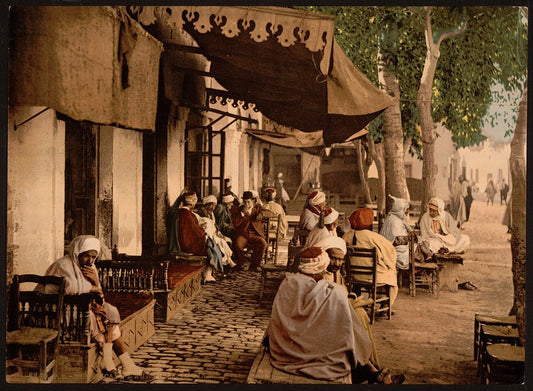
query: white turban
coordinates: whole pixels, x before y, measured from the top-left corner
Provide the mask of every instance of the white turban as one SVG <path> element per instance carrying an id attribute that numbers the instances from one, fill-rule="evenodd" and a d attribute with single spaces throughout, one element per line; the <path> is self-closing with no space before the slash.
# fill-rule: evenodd
<path id="1" fill-rule="evenodd" d="M 230 194 L 227 194 L 222 197 L 222 202 L 225 203 L 233 202 L 234 198 L 234 196 Z"/>
<path id="2" fill-rule="evenodd" d="M 202 201 L 203 204 L 205 205 L 211 203 L 217 203 L 217 200 L 215 196 L 213 195 L 209 195 L 205 197 L 204 197 Z"/>
<path id="3" fill-rule="evenodd" d="M 331 208 L 331 212 L 328 214 L 324 216 L 324 224 L 331 224 L 337 220 L 339 216 L 339 214 L 335 209 Z"/>
<path id="4" fill-rule="evenodd" d="M 318 205 L 326 201 L 326 198 L 325 193 L 324 193 L 320 191 L 313 191 L 309 196 L 309 204 L 312 205 Z"/>
<path id="5" fill-rule="evenodd" d="M 342 238 L 335 236 L 328 236 L 323 239 L 322 246 L 323 250 L 326 251 L 332 248 L 336 248 L 342 251 L 344 255 L 346 254 L 347 250 L 346 243 Z"/>
<path id="6" fill-rule="evenodd" d="M 309 247 L 302 251 L 300 255 L 299 269 L 302 273 L 311 275 L 323 273 L 327 268 L 330 262 L 329 256 L 324 250 L 319 247 Z"/>
<path id="7" fill-rule="evenodd" d="M 188 192 L 184 194 L 184 203 L 191 205 L 197 202 L 198 198 L 195 192 Z"/>
<path id="8" fill-rule="evenodd" d="M 94 250 L 99 254 L 101 248 L 99 239 L 93 236 L 87 235 L 81 235 L 72 240 L 69 253 L 77 258 L 78 255 L 87 251 Z"/>
<path id="9" fill-rule="evenodd" d="M 449 234 L 448 229 L 446 225 L 445 215 L 444 211 L 445 205 L 444 201 L 437 197 L 434 197 L 429 200 L 427 208 L 429 212 L 430 207 L 431 208 L 436 209 L 438 210 L 438 214 L 436 217 L 432 217 L 432 220 L 437 221 L 439 222 L 442 230 L 444 234 Z"/>
<path id="10" fill-rule="evenodd" d="M 253 196 L 253 198 L 259 198 L 259 193 L 255 190 L 250 190 Z"/>

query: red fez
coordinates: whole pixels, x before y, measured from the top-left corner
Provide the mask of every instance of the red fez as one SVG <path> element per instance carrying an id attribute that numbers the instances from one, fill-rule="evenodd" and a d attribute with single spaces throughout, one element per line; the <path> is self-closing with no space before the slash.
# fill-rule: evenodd
<path id="1" fill-rule="evenodd" d="M 360 230 L 367 229 L 372 226 L 373 220 L 373 210 L 369 208 L 358 208 L 350 215 L 349 219 L 352 229 L 356 230 Z"/>

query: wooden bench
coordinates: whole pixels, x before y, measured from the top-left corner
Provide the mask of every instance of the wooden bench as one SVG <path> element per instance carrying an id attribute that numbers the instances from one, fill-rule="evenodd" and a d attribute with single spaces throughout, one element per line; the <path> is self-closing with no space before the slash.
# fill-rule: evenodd
<path id="1" fill-rule="evenodd" d="M 99 271 L 100 283 L 105 291 L 126 292 L 143 290 L 151 292 L 156 302 L 154 312 L 155 320 L 165 322 L 174 317 L 180 309 L 194 298 L 201 290 L 202 276 L 205 266 L 205 257 L 183 258 L 179 257 L 163 257 L 159 258 L 153 257 L 129 256 L 120 253 L 117 260 L 107 261 L 100 261 L 96 264 Z"/>
<path id="2" fill-rule="evenodd" d="M 315 379 L 307 376 L 297 375 L 282 371 L 272 366 L 270 360 L 270 354 L 268 348 L 261 344 L 259 351 L 253 363 L 248 376 L 247 381 L 248 384 L 328 384 L 351 384 L 351 373 L 335 381 L 331 381 Z"/>

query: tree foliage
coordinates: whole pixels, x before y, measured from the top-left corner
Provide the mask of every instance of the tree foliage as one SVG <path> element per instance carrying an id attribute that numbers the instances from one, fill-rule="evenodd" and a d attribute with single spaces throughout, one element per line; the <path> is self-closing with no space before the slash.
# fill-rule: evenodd
<path id="1" fill-rule="evenodd" d="M 435 7 L 432 12 L 433 30 L 433 39 L 437 40 L 440 35 L 455 28 L 466 20 L 467 30 L 459 36 L 443 41 L 432 90 L 432 115 L 434 122 L 444 124 L 452 133 L 452 138 L 458 147 L 475 146 L 487 138 L 480 130 L 495 120 L 497 114 L 489 113 L 490 103 L 506 103 L 505 107 L 517 112 L 516 102 L 504 102 L 504 92 L 521 89 L 527 69 L 527 22 L 518 7 L 499 7 Z M 382 51 L 386 51 L 400 85 L 402 124 L 405 138 L 411 139 L 410 151 L 419 155 L 421 150 L 419 119 L 416 104 L 417 92 L 422 74 L 426 51 L 423 19 L 419 16 L 419 8 L 363 6 L 315 6 L 302 8 L 335 16 L 335 37 L 345 53 L 353 62 L 374 84 L 378 86 L 377 67 L 378 44 Z M 376 141 L 380 141 L 380 119 L 371 123 L 370 130 Z M 502 85 L 499 93 L 494 91 L 494 85 Z M 513 123 L 508 123 L 508 129 L 512 129 Z"/>

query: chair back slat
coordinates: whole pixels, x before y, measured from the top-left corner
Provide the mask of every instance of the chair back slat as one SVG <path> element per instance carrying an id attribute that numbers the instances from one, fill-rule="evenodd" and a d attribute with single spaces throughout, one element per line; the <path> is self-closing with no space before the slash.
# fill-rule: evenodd
<path id="1" fill-rule="evenodd" d="M 49 328 L 59 330 L 62 314 L 63 299 L 65 288 L 65 281 L 63 277 L 51 276 L 41 276 L 33 274 L 14 275 L 9 288 L 8 319 L 8 331 L 16 330 L 22 327 L 30 327 Z M 43 293 L 41 288 L 49 284 L 55 285 L 57 293 Z M 26 283 L 32 283 L 31 290 L 20 286 Z"/>
<path id="2" fill-rule="evenodd" d="M 347 281 L 350 283 L 362 283 L 375 285 L 376 274 L 377 270 L 377 263 L 376 248 L 369 249 L 352 246 L 347 246 L 347 252 L 345 258 L 345 265 L 347 277 Z"/>

